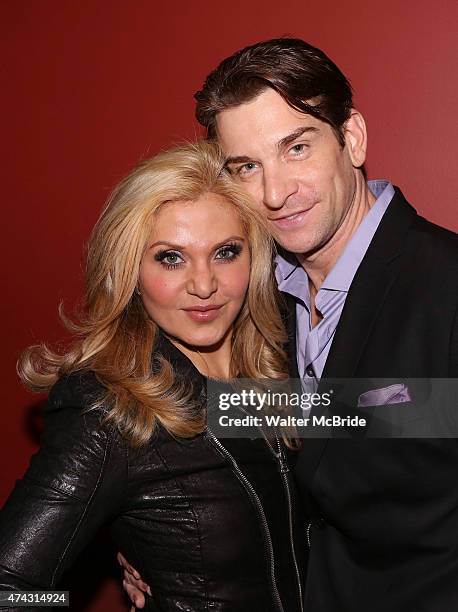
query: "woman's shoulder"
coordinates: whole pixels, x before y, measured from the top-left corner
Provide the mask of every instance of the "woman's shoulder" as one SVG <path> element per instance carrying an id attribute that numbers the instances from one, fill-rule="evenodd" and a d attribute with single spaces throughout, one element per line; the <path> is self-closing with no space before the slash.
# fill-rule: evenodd
<path id="1" fill-rule="evenodd" d="M 58 410 L 64 408 L 78 408 L 82 409 L 95 408 L 98 412 L 105 411 L 103 404 L 103 397 L 106 393 L 106 389 L 93 371 L 83 370 L 79 370 L 64 376 L 60 377 L 50 390 L 48 398 L 48 411 Z"/>
<path id="2" fill-rule="evenodd" d="M 72 439 L 77 442 L 81 439 L 85 439 L 89 443 L 95 443 L 102 446 L 114 437 L 119 438 L 117 431 L 106 419 L 109 408 L 105 399 L 106 389 L 92 371 L 75 371 L 58 379 L 49 392 L 48 400 L 44 410 L 44 435 L 57 433 L 67 439 Z"/>
<path id="3" fill-rule="evenodd" d="M 101 482 L 114 481 L 117 477 L 120 483 L 126 469 L 126 449 L 117 431 L 104 417 L 105 408 L 95 404 L 104 390 L 94 373 L 80 371 L 61 377 L 52 388 L 43 415 L 43 429 L 39 450 L 32 458 L 26 478 L 48 489 L 68 493 L 82 500 L 88 500 Z"/>

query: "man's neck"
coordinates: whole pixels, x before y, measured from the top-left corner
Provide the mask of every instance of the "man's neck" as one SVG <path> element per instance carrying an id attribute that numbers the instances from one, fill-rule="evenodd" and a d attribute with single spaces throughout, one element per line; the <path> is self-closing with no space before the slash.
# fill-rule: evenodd
<path id="1" fill-rule="evenodd" d="M 315 296 L 322 284 L 346 247 L 355 232 L 370 209 L 376 201 L 375 197 L 367 186 L 362 175 L 357 174 L 354 196 L 342 223 L 330 240 L 318 250 L 310 254 L 300 254 L 295 255 L 306 272 L 309 279 L 310 292 L 311 296 Z"/>

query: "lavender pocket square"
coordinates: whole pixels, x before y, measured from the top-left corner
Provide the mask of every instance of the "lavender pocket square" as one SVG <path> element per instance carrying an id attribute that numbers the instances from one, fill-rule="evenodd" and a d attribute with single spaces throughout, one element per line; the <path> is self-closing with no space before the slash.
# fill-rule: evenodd
<path id="1" fill-rule="evenodd" d="M 411 401 L 411 398 L 408 387 L 404 384 L 400 383 L 398 384 L 394 384 L 386 387 L 367 391 L 361 394 L 358 399 L 358 408 L 362 408 L 370 406 L 374 406 L 391 405 Z"/>

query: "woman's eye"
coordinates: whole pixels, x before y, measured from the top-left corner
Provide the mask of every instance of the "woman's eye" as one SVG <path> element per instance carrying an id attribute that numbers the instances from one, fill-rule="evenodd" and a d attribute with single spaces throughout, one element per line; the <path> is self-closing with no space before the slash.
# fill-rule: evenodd
<path id="1" fill-rule="evenodd" d="M 240 254 L 242 247 L 236 243 L 232 245 L 224 246 L 217 251 L 216 255 L 216 259 L 225 260 L 232 260 L 236 258 Z"/>
<path id="2" fill-rule="evenodd" d="M 171 251 L 161 251 L 155 254 L 155 260 L 159 262 L 168 269 L 172 269 L 178 267 L 183 261 L 183 260 L 179 253 Z"/>
<path id="3" fill-rule="evenodd" d="M 164 257 L 162 261 L 165 263 L 170 264 L 175 264 L 177 263 L 179 259 L 178 255 L 174 254 L 169 254 Z"/>
<path id="4" fill-rule="evenodd" d="M 227 259 L 232 257 L 233 255 L 233 251 L 228 248 L 220 250 L 217 254 L 217 258 L 222 259 Z"/>

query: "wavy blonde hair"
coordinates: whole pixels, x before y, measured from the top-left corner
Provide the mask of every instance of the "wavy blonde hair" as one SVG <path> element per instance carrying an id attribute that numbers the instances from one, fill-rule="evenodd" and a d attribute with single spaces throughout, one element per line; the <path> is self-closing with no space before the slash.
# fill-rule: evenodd
<path id="1" fill-rule="evenodd" d="M 140 163 L 113 191 L 93 231 L 88 248 L 84 313 L 76 324 L 71 322 L 61 313 L 65 326 L 75 334 L 75 340 L 66 353 L 54 353 L 44 344 L 27 348 L 18 362 L 19 375 L 28 387 L 38 391 L 49 390 L 58 379 L 77 371 L 93 371 L 107 392 L 93 405 L 108 404 L 107 419 L 115 424 L 132 445 L 139 446 L 149 440 L 158 422 L 174 435 L 189 437 L 201 432 L 205 426 L 205 414 L 190 402 L 190 395 L 176 379 L 169 363 L 160 357 L 152 372 L 152 353 L 158 328 L 154 321 L 150 319 L 136 290 L 140 265 L 154 222 L 156 212 L 167 202 L 197 200 L 202 194 L 211 193 L 221 195 L 236 208 L 249 244 L 251 264 L 249 285 L 246 298 L 234 325 L 232 344 L 231 377 L 282 379 L 286 377 L 286 358 L 283 348 L 285 336 L 277 304 L 278 293 L 272 275 L 273 242 L 263 218 L 244 191 L 234 183 L 224 170 L 224 158 L 215 143 L 199 142 L 172 149 Z"/>

